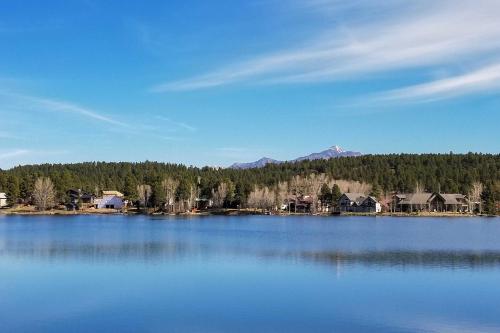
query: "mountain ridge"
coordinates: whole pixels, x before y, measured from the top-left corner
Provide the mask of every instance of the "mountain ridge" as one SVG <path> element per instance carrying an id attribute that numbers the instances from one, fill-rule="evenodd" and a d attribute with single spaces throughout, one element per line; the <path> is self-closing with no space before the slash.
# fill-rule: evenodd
<path id="1" fill-rule="evenodd" d="M 320 152 L 314 153 L 304 156 L 299 157 L 295 159 L 287 161 L 282 161 L 274 159 L 268 157 L 264 157 L 258 160 L 253 162 L 241 163 L 235 163 L 228 167 L 234 169 L 242 169 L 259 168 L 263 167 L 268 164 L 278 164 L 286 162 L 298 162 L 306 160 L 328 159 L 341 157 L 360 156 L 363 154 L 359 152 L 345 150 L 335 144 L 334 146 Z"/>

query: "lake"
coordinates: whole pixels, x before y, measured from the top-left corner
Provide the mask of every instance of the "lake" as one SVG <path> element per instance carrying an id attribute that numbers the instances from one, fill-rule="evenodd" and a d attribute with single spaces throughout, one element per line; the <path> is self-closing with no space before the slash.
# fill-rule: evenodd
<path id="1" fill-rule="evenodd" d="M 500 332 L 500 218 L 304 217 L 251 216 L 225 217 L 69 216 L 0 216 L 0 332 L 335 332 Z"/>

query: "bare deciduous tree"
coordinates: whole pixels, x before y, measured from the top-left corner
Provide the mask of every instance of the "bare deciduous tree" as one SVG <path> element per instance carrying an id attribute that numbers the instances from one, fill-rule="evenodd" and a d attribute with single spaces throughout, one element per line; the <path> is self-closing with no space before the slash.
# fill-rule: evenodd
<path id="1" fill-rule="evenodd" d="M 248 206 L 253 208 L 266 209 L 271 209 L 275 202 L 275 193 L 267 187 L 259 188 L 256 185 L 254 189 L 249 195 L 248 200 Z"/>
<path id="2" fill-rule="evenodd" d="M 52 181 L 48 178 L 41 177 L 36 180 L 34 186 L 33 197 L 35 205 L 37 209 L 43 211 L 54 206 L 55 202 L 55 194 L 54 187 Z"/>
<path id="3" fill-rule="evenodd" d="M 212 195 L 213 205 L 217 208 L 222 208 L 224 204 L 224 202 L 227 196 L 229 188 L 227 183 L 223 182 L 222 182 L 218 185 L 217 190 L 212 190 Z"/>
<path id="4" fill-rule="evenodd" d="M 148 203 L 152 193 L 152 189 L 150 185 L 142 184 L 137 186 L 137 191 L 140 203 L 144 205 L 146 208 L 148 205 Z"/>
<path id="5" fill-rule="evenodd" d="M 469 193 L 469 199 L 470 205 L 469 210 L 472 210 L 471 211 L 476 208 L 478 209 L 481 214 L 482 204 L 482 202 L 481 195 L 483 191 L 484 187 L 482 183 L 477 181 L 472 184 L 472 185 L 471 189 Z M 478 208 L 473 206 L 478 205 Z"/>
<path id="6" fill-rule="evenodd" d="M 286 202 L 289 197 L 289 187 L 287 182 L 279 182 L 276 187 L 275 194 L 275 206 L 279 209 Z"/>
<path id="7" fill-rule="evenodd" d="M 169 212 L 175 211 L 175 202 L 176 192 L 180 182 L 171 178 L 166 178 L 166 179 L 162 181 L 162 187 L 165 201 L 167 208 Z"/>
<path id="8" fill-rule="evenodd" d="M 421 182 L 417 182 L 415 186 L 414 193 L 424 193 L 425 191 L 425 189 L 422 183 Z"/>
<path id="9" fill-rule="evenodd" d="M 190 185 L 190 189 L 188 201 L 189 208 L 192 209 L 194 206 L 195 208 L 196 200 L 199 196 L 199 190 L 197 186 L 195 185 Z"/>

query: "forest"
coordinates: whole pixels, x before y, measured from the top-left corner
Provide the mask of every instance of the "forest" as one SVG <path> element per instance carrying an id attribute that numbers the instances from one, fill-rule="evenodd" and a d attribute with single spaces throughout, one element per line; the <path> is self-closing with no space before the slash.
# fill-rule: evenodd
<path id="1" fill-rule="evenodd" d="M 240 170 L 225 168 L 187 166 L 178 164 L 154 162 L 91 162 L 68 164 L 48 164 L 19 166 L 6 170 L 0 170 L 0 192 L 5 192 L 12 201 L 26 201 L 31 198 L 36 180 L 41 177 L 48 177 L 54 184 L 55 196 L 58 201 L 63 202 L 68 189 L 81 189 L 86 192 L 98 195 L 103 190 L 117 190 L 125 194 L 126 198 L 132 201 L 140 200 L 146 187 L 150 193 L 149 199 L 154 207 L 170 200 L 168 196 L 177 201 L 189 200 L 194 197 L 210 199 L 215 199 L 222 207 L 244 207 L 249 204 L 260 205 L 291 194 L 309 194 L 321 196 L 327 187 L 337 184 L 343 192 L 349 191 L 370 192 L 380 197 L 395 192 L 411 192 L 417 190 L 432 192 L 457 193 L 469 194 L 479 182 L 490 193 L 494 200 L 498 200 L 498 189 L 500 182 L 500 154 L 480 154 L 476 153 L 460 154 L 448 154 L 404 154 L 370 155 L 267 165 L 263 168 Z M 263 197 L 273 197 L 264 201 Z"/>

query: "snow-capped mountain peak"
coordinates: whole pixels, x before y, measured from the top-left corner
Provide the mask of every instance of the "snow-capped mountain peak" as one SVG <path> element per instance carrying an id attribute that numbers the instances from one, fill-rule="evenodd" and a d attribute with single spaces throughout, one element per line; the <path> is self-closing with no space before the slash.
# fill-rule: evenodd
<path id="1" fill-rule="evenodd" d="M 308 160 L 327 159 L 340 157 L 359 156 L 363 155 L 359 152 L 351 151 L 346 151 L 339 146 L 335 145 L 328 149 L 317 153 L 313 153 L 306 156 L 300 157 L 292 160 L 289 162 L 298 162 Z M 239 169 L 258 168 L 263 167 L 268 164 L 276 164 L 283 163 L 283 161 L 275 160 L 270 158 L 264 157 L 257 161 L 248 163 L 235 163 L 229 167 L 235 169 Z"/>
<path id="2" fill-rule="evenodd" d="M 339 146 L 335 145 L 330 148 L 330 149 L 338 153 L 343 153 L 346 151 Z"/>

